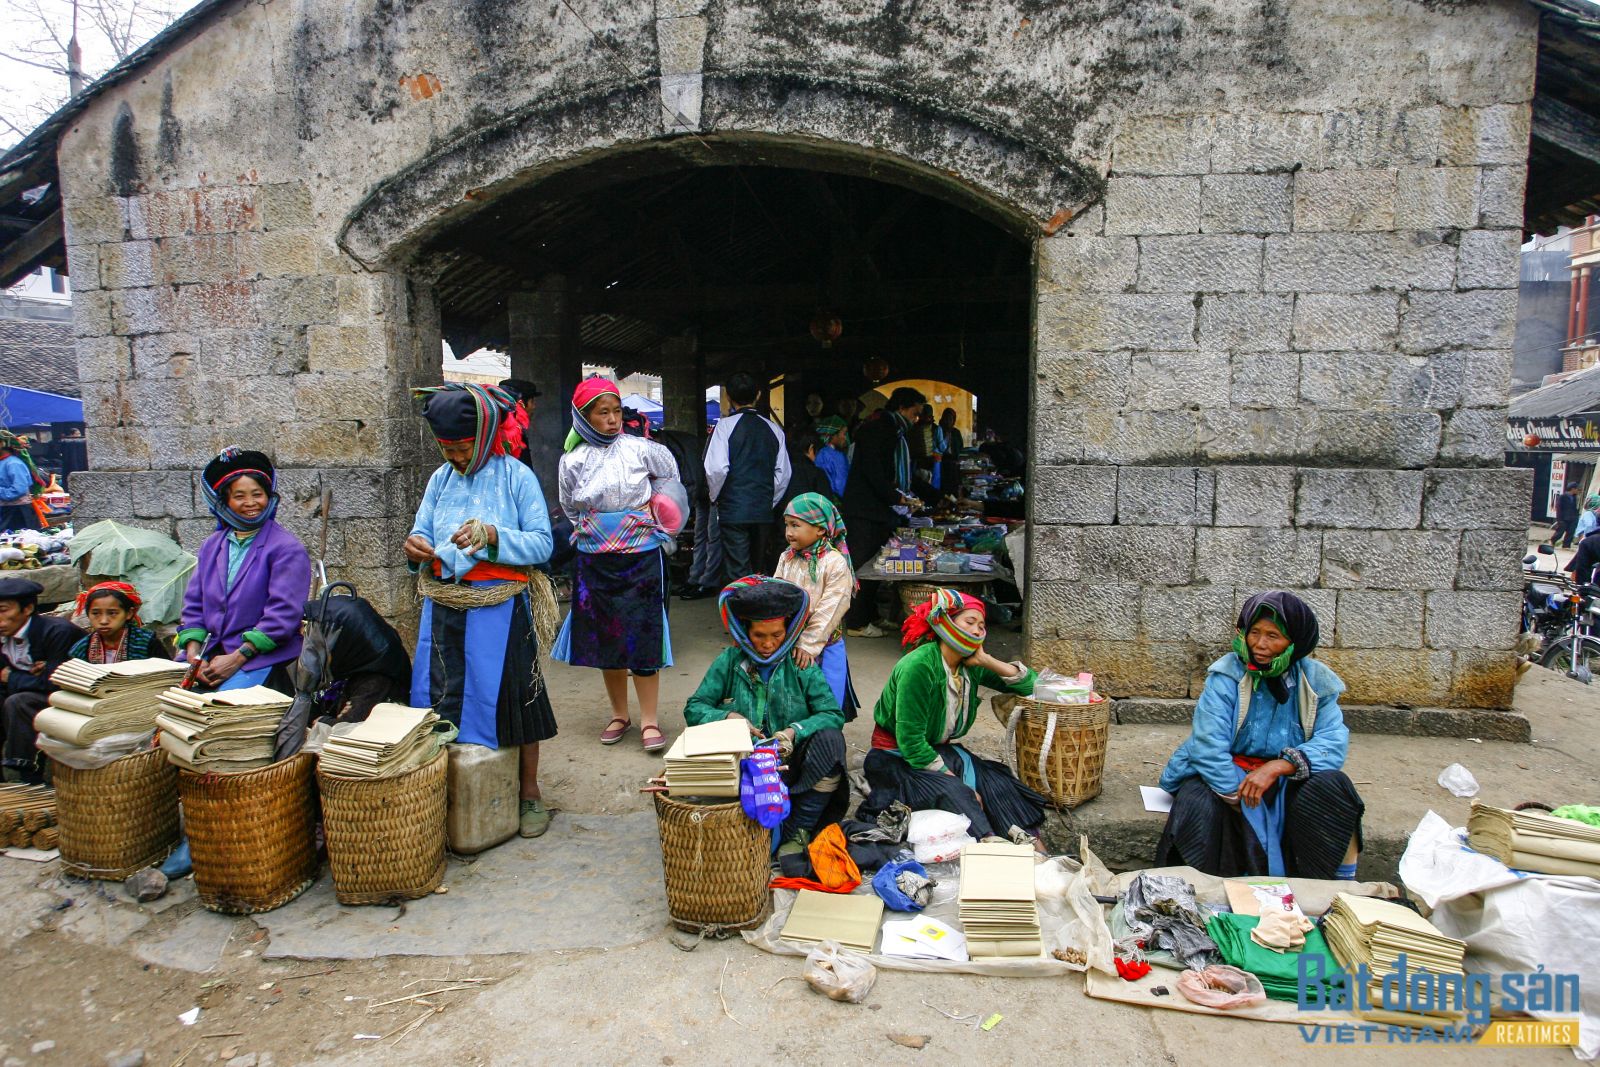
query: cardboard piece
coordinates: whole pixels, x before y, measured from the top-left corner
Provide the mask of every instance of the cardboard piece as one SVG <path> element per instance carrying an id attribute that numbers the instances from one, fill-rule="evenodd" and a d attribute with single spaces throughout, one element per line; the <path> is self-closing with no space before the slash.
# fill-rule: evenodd
<path id="1" fill-rule="evenodd" d="M 783 939 L 811 945 L 827 940 L 868 953 L 873 952 L 884 907 L 882 899 L 873 894 L 842 894 L 800 890 L 780 935 Z"/>

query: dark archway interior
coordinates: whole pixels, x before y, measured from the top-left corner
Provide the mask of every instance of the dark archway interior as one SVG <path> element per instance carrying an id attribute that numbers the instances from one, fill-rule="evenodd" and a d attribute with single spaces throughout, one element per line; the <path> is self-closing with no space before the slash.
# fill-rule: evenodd
<path id="1" fill-rule="evenodd" d="M 517 295 L 559 290 L 558 308 L 570 320 L 568 345 L 582 362 L 613 365 L 620 376 L 636 371 L 672 375 L 671 353 L 691 349 L 697 383 L 716 384 L 735 368 L 786 380 L 792 405 L 798 389 L 822 392 L 830 401 L 870 386 L 862 367 L 875 357 L 887 361 L 889 378 L 939 378 L 978 394 L 980 422 L 1016 429 L 1027 425 L 1031 282 L 1027 241 L 956 203 L 891 181 L 823 170 L 757 165 L 701 165 L 664 172 L 601 162 L 553 180 L 503 195 L 420 250 L 413 269 L 431 283 L 439 302 L 444 337 L 460 355 L 485 346 L 511 351 L 515 369 L 518 356 Z M 840 335 L 826 347 L 816 337 L 830 319 L 838 319 Z"/>

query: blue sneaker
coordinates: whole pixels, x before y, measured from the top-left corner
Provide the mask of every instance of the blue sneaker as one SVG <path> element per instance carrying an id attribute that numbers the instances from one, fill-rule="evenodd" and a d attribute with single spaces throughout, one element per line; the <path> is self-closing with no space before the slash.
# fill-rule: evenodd
<path id="1" fill-rule="evenodd" d="M 170 881 L 189 875 L 192 871 L 192 865 L 189 841 L 185 837 L 179 845 L 160 866 L 160 870 Z"/>

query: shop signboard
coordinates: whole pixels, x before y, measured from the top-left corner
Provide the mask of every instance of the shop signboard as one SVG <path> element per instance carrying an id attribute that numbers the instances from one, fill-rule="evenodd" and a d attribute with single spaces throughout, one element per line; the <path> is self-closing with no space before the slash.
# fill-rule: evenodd
<path id="1" fill-rule="evenodd" d="M 1600 452 L 1600 412 L 1586 412 L 1560 417 L 1526 418 L 1512 416 L 1507 419 L 1506 443 L 1507 451 L 1538 452 Z"/>

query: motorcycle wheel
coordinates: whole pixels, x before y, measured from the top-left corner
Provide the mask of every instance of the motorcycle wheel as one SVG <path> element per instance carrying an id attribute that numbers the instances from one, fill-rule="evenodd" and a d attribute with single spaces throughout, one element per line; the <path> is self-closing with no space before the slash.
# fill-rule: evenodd
<path id="1" fill-rule="evenodd" d="M 1565 675 L 1574 677 L 1586 684 L 1591 684 L 1595 665 L 1600 664 L 1600 639 L 1585 637 L 1567 637 L 1554 642 L 1540 657 L 1541 665 Z"/>

